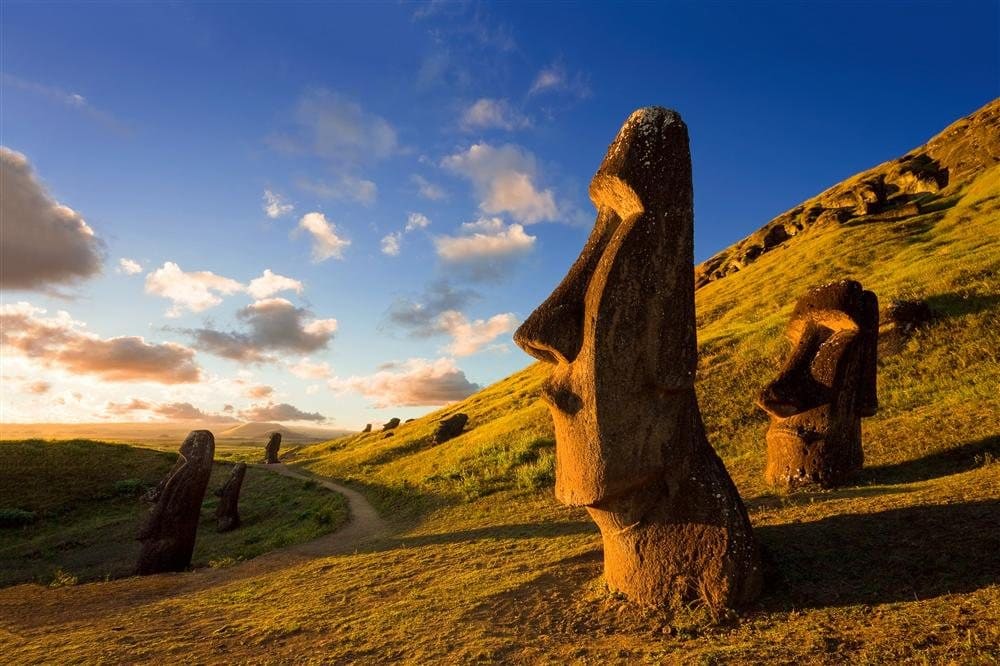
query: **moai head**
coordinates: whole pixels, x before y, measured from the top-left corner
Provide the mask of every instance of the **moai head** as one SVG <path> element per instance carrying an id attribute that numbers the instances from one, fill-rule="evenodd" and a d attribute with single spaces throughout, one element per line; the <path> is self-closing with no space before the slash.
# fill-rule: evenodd
<path id="1" fill-rule="evenodd" d="M 860 419 L 877 412 L 876 373 L 879 316 L 877 297 L 854 280 L 841 280 L 810 289 L 796 304 L 787 332 L 792 348 L 778 377 L 763 389 L 756 403 L 772 417 L 767 435 L 768 455 L 766 478 L 771 485 L 792 487 L 814 483 L 827 487 L 841 484 L 846 476 L 862 467 L 863 461 L 860 433 Z"/>
<path id="2" fill-rule="evenodd" d="M 676 438 L 682 411 L 689 407 L 687 392 L 692 390 L 697 357 L 693 292 L 693 227 L 691 169 L 686 126 L 676 112 L 655 106 L 635 111 L 623 125 L 589 187 L 590 198 L 598 211 L 595 226 L 583 250 L 563 281 L 515 333 L 515 342 L 530 355 L 553 365 L 553 373 L 544 390 L 557 429 L 556 496 L 565 504 L 592 506 L 659 478 L 670 456 L 665 450 Z"/>
<path id="3" fill-rule="evenodd" d="M 757 550 L 746 511 L 724 467 L 706 440 L 694 390 L 696 359 L 693 256 L 693 210 L 690 155 L 686 127 L 677 113 L 657 106 L 634 111 L 622 127 L 590 185 L 590 196 L 598 211 L 595 226 L 583 250 L 565 278 L 515 333 L 515 342 L 529 354 L 553 366 L 543 391 L 556 427 L 556 497 L 566 504 L 584 506 L 601 530 L 604 541 L 604 576 L 608 585 L 641 603 L 659 605 L 700 599 L 715 608 L 747 603 L 760 592 Z"/>

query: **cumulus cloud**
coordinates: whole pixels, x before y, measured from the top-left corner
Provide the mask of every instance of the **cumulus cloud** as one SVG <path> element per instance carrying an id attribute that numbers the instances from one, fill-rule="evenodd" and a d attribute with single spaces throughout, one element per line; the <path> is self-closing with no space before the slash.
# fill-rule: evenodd
<path id="1" fill-rule="evenodd" d="M 135 275 L 141 273 L 143 269 L 140 263 L 130 258 L 120 258 L 119 261 L 118 272 L 128 275 Z"/>
<path id="2" fill-rule="evenodd" d="M 151 403 L 134 397 L 131 401 L 120 403 L 108 402 L 105 408 L 105 412 L 111 416 L 125 416 L 137 411 L 151 411 L 155 406 Z"/>
<path id="3" fill-rule="evenodd" d="M 544 68 L 537 74 L 529 91 L 529 95 L 535 95 L 543 93 L 552 93 L 556 92 L 568 94 L 582 99 L 590 96 L 591 92 L 587 79 L 582 73 L 578 72 L 574 75 L 570 75 L 562 63 L 556 62 Z"/>
<path id="4" fill-rule="evenodd" d="M 246 389 L 245 394 L 248 397 L 257 399 L 262 398 L 266 398 L 273 394 L 274 390 L 273 387 L 265 385 L 254 385 L 256 386 L 251 386 Z"/>
<path id="5" fill-rule="evenodd" d="M 509 131 L 529 127 L 531 123 L 528 118 L 513 108 L 507 100 L 501 99 L 481 98 L 462 111 L 461 126 L 466 130 L 489 129 L 501 129 Z"/>
<path id="6" fill-rule="evenodd" d="M 245 331 L 219 331 L 211 328 L 183 329 L 191 337 L 196 348 L 221 357 L 247 362 L 261 362 L 274 360 L 268 352 L 283 352 L 299 354 L 306 354 L 326 348 L 337 329 L 337 319 L 315 319 L 310 311 L 296 307 L 290 302 L 281 298 L 271 298 L 258 301 L 238 311 L 236 316 L 247 326 Z"/>
<path id="7" fill-rule="evenodd" d="M 444 168 L 471 181 L 480 200 L 479 208 L 489 214 L 508 213 L 517 221 L 527 224 L 556 219 L 559 214 L 552 189 L 540 189 L 536 186 L 537 166 L 534 156 L 522 148 L 509 144 L 495 147 L 485 143 L 476 143 L 467 150 L 445 157 L 441 164 Z"/>
<path id="8" fill-rule="evenodd" d="M 24 390 L 29 393 L 37 395 L 45 394 L 49 392 L 52 385 L 46 381 L 40 380 L 28 383 L 24 386 Z"/>
<path id="9" fill-rule="evenodd" d="M 437 236 L 434 241 L 438 256 L 448 264 L 463 271 L 472 280 L 487 280 L 499 277 L 508 269 L 512 261 L 528 253 L 533 249 L 536 237 L 526 233 L 523 226 L 519 224 L 505 224 L 500 218 L 485 218 L 469 223 L 463 223 L 457 236 Z"/>
<path id="10" fill-rule="evenodd" d="M 479 297 L 478 293 L 470 289 L 455 288 L 452 284 L 444 280 L 439 280 L 428 285 L 422 294 L 416 298 L 406 297 L 399 297 L 390 306 L 387 313 L 390 322 L 407 330 L 416 337 L 429 337 L 441 332 L 437 324 L 439 316 L 446 311 L 462 309 Z"/>
<path id="11" fill-rule="evenodd" d="M 180 317 L 185 310 L 192 312 L 200 312 L 219 304 L 222 300 L 219 295 L 228 295 L 242 291 L 245 287 L 240 282 L 207 271 L 185 272 L 176 263 L 167 261 L 158 269 L 147 275 L 145 285 L 146 293 L 166 298 L 173 303 L 165 315 L 169 317 Z"/>
<path id="12" fill-rule="evenodd" d="M 399 232 L 395 232 L 384 236 L 381 240 L 381 252 L 389 256 L 398 256 L 400 253 L 401 238 L 402 234 Z"/>
<path id="13" fill-rule="evenodd" d="M 263 196 L 263 209 L 266 215 L 272 219 L 277 219 L 293 212 L 294 206 L 286 201 L 283 196 L 270 190 L 265 190 Z"/>
<path id="14" fill-rule="evenodd" d="M 287 403 L 269 403 L 265 405 L 257 405 L 239 412 L 239 416 L 245 420 L 254 422 L 269 421 L 306 421 L 323 422 L 327 420 L 322 414 L 305 412 Z"/>
<path id="15" fill-rule="evenodd" d="M 327 384 L 336 392 L 354 392 L 373 400 L 376 407 L 405 406 L 424 406 L 441 405 L 465 398 L 481 387 L 477 384 L 470 382 L 463 371 L 459 369 L 452 358 L 441 358 L 434 360 L 416 358 L 392 366 L 367 376 L 353 376 L 345 379 L 333 378 Z"/>
<path id="16" fill-rule="evenodd" d="M 112 417 L 124 417 L 129 416 L 135 412 L 149 412 L 166 421 L 197 421 L 219 423 L 232 423 L 238 421 L 230 416 L 204 411 L 187 402 L 176 402 L 156 403 L 134 398 L 130 401 L 120 403 L 108 402 L 105 407 L 105 414 Z"/>
<path id="17" fill-rule="evenodd" d="M 3 195 L 0 199 L 0 233 L 4 241 L 0 245 L 0 289 L 49 291 L 54 287 L 74 284 L 99 273 L 102 265 L 102 247 L 92 230 L 78 212 L 54 200 L 38 179 L 25 155 L 0 145 L 0 180 L 3 184 Z"/>
<path id="18" fill-rule="evenodd" d="M 306 213 L 300 220 L 296 232 L 307 232 L 312 238 L 312 258 L 314 262 L 321 262 L 331 258 L 342 259 L 344 249 L 352 243 L 350 241 L 339 236 L 335 225 L 327 220 L 324 214 L 317 212 Z"/>
<path id="19" fill-rule="evenodd" d="M 446 198 L 447 194 L 442 187 L 429 181 L 422 176 L 415 174 L 411 177 L 411 181 L 416 185 L 418 195 L 426 200 L 437 201 Z"/>
<path id="20" fill-rule="evenodd" d="M 308 358 L 303 358 L 297 362 L 288 366 L 289 371 L 297 377 L 305 379 L 328 379 L 332 374 L 332 370 L 327 362 L 313 362 Z"/>
<path id="21" fill-rule="evenodd" d="M 201 372 L 194 360 L 194 350 L 174 343 L 148 343 L 141 337 L 117 337 L 105 339 L 84 330 L 84 325 L 72 319 L 68 313 L 60 311 L 53 317 L 42 316 L 46 311 L 24 302 L 0 306 L 0 340 L 5 348 L 49 366 L 59 367 L 74 373 L 95 375 L 109 381 L 129 382 L 144 381 L 166 384 L 192 383 L 200 380 Z"/>
<path id="22" fill-rule="evenodd" d="M 437 324 L 441 331 L 451 336 L 452 341 L 447 348 L 448 353 L 458 356 L 466 356 L 475 354 L 495 340 L 499 336 L 513 331 L 519 323 L 518 318 L 512 313 L 497 314 L 486 320 L 480 319 L 470 321 L 461 313 L 457 311 L 446 311 L 439 316 Z"/>
<path id="23" fill-rule="evenodd" d="M 260 277 L 251 280 L 246 290 L 250 295 L 257 299 L 264 299 L 282 291 L 293 291 L 297 294 L 301 294 L 304 288 L 303 283 L 292 278 L 273 273 L 270 269 L 265 269 L 263 273 Z"/>
<path id="24" fill-rule="evenodd" d="M 410 232 L 419 229 L 423 229 L 429 226 L 431 223 L 430 219 L 418 212 L 412 212 L 408 214 L 407 222 L 404 229 L 405 232 Z"/>

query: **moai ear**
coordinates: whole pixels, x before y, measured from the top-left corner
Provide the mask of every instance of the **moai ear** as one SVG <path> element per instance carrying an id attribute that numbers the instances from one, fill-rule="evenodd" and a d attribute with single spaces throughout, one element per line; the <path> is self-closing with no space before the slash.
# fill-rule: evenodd
<path id="1" fill-rule="evenodd" d="M 870 291 L 864 291 L 862 299 L 862 308 L 860 326 L 860 332 L 862 348 L 862 376 L 859 385 L 859 393 L 858 400 L 860 415 L 865 416 L 872 416 L 877 413 L 878 406 L 877 389 L 877 358 L 879 319 L 878 300 L 876 295 Z"/>

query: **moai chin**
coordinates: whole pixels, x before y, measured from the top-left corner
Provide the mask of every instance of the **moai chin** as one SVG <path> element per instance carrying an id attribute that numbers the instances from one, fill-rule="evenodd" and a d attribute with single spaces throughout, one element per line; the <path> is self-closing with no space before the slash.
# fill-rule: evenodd
<path id="1" fill-rule="evenodd" d="M 171 571 L 182 571 L 190 565 L 193 552 L 203 499 L 211 475 L 215 446 L 213 434 L 205 429 L 190 432 L 181 446 L 178 459 L 171 471 L 146 498 L 154 502 L 140 529 L 139 538 L 141 546 L 136 572 L 139 576 Z"/>
<path id="2" fill-rule="evenodd" d="M 280 448 L 282 437 L 281 432 L 271 432 L 269 435 L 269 439 L 265 447 L 265 455 L 264 464 L 275 464 L 279 463 L 278 452 Z"/>
<path id="3" fill-rule="evenodd" d="M 622 127 L 590 185 L 590 197 L 598 211 L 595 225 L 585 247 L 565 278 L 515 333 L 515 342 L 529 354 L 554 366 L 544 389 L 556 429 L 556 497 L 565 504 L 586 507 L 602 532 L 604 543 L 604 574 L 609 585 L 642 604 L 671 605 L 699 598 L 715 609 L 748 603 L 758 595 L 761 583 L 758 553 L 745 507 L 722 463 L 706 439 L 694 389 L 697 353 L 694 304 L 692 179 L 687 130 L 678 113 L 658 106 L 635 110 Z"/>
<path id="4" fill-rule="evenodd" d="M 757 401 L 758 406 L 769 414 L 771 421 L 766 437 L 767 449 L 766 481 L 775 487 L 792 488 L 812 484 L 828 487 L 840 485 L 863 465 L 860 422 L 862 417 L 874 415 L 877 410 L 876 380 L 879 315 L 877 296 L 852 280 L 841 280 L 810 289 L 796 303 L 787 332 L 792 348 L 777 378 L 763 389 Z"/>

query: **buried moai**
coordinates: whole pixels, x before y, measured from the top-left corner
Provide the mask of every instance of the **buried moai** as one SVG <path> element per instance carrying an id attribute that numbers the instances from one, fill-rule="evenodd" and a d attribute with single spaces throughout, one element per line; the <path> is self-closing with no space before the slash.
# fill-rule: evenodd
<path id="1" fill-rule="evenodd" d="M 383 432 L 392 430 L 396 428 L 400 425 L 401 421 L 398 417 L 393 417 L 387 422 L 383 425 L 382 430 Z"/>
<path id="2" fill-rule="evenodd" d="M 457 413 L 446 418 L 441 421 L 436 429 L 434 436 L 434 443 L 440 444 L 456 437 L 462 433 L 469 419 L 468 415 L 464 413 Z"/>
<path id="3" fill-rule="evenodd" d="M 693 213 L 691 167 L 686 126 L 677 113 L 657 106 L 635 111 L 624 124 L 591 183 L 589 194 L 598 211 L 593 232 L 566 277 L 515 333 L 515 342 L 531 355 L 554 366 L 543 391 L 557 430 L 555 496 L 566 505 L 585 506 L 604 536 L 604 576 L 610 586 L 643 604 L 664 605 L 699 599 L 715 609 L 747 603 L 758 595 L 761 585 L 758 552 L 746 510 L 724 466 L 707 441 L 693 388 L 697 356 L 693 274 Z"/>
<path id="4" fill-rule="evenodd" d="M 215 444 L 213 434 L 205 429 L 190 432 L 181 446 L 178 459 L 171 471 L 145 498 L 154 503 L 140 528 L 139 537 L 141 548 L 135 573 L 145 575 L 171 571 L 182 571 L 190 565 L 193 552 L 202 503 L 212 470 Z"/>
<path id="5" fill-rule="evenodd" d="M 368 423 L 362 431 L 362 433 L 368 433 L 372 432 L 372 424 Z"/>
<path id="6" fill-rule="evenodd" d="M 230 476 L 222 487 L 217 490 L 215 494 L 220 498 L 216 512 L 217 524 L 217 532 L 223 532 L 230 531 L 240 526 L 241 522 L 238 507 L 239 498 L 247 467 L 246 462 L 239 462 L 234 467 Z"/>
<path id="7" fill-rule="evenodd" d="M 756 404 L 770 415 L 771 421 L 766 437 L 767 447 L 766 481 L 773 486 L 792 488 L 815 483 L 827 488 L 839 485 L 852 473 L 861 469 L 863 464 L 860 421 L 863 416 L 873 416 L 877 410 L 876 378 L 879 315 L 877 297 L 854 280 L 841 280 L 810 289 L 796 303 L 787 332 L 792 349 L 777 377 L 761 391 Z"/>
<path id="8" fill-rule="evenodd" d="M 265 447 L 265 455 L 264 464 L 275 464 L 279 463 L 278 452 L 280 448 L 282 437 L 281 432 L 271 432 L 267 443 Z"/>

